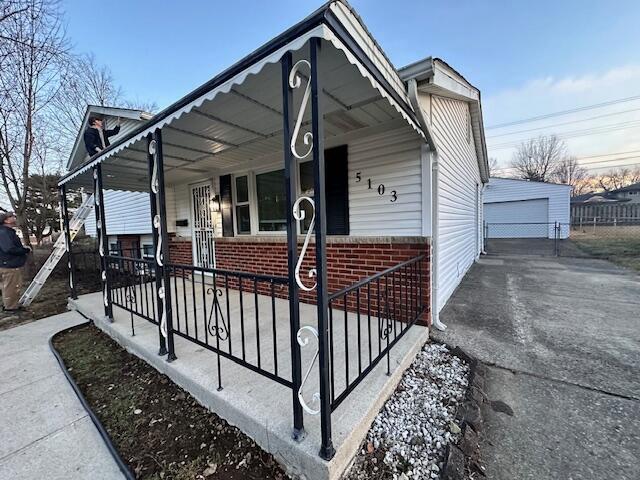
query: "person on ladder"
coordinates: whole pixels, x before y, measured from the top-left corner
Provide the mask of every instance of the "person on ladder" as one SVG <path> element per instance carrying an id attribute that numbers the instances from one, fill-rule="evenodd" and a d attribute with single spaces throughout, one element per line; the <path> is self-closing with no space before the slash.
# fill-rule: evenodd
<path id="1" fill-rule="evenodd" d="M 0 213 L 0 278 L 2 291 L 3 307 L 4 311 L 17 311 L 21 309 L 18 303 L 20 298 L 20 292 L 22 285 L 22 268 L 26 262 L 27 256 L 31 251 L 29 248 L 23 246 L 15 231 L 16 225 L 16 217 L 14 213 L 10 212 Z"/>
<path id="2" fill-rule="evenodd" d="M 90 157 L 95 155 L 106 148 L 110 145 L 109 138 L 120 133 L 120 118 L 118 117 L 116 128 L 109 130 L 104 130 L 104 117 L 97 115 L 91 115 L 88 122 L 88 126 L 83 135 L 84 139 L 85 147 Z"/>

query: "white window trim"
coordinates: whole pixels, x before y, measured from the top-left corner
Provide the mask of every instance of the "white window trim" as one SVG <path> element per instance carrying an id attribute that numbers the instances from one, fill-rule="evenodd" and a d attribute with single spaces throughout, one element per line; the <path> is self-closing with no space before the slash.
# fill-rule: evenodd
<path id="1" fill-rule="evenodd" d="M 260 231 L 257 201 L 257 185 L 256 176 L 277 171 L 284 170 L 284 166 L 277 166 L 271 165 L 258 168 L 253 170 L 241 171 L 231 174 L 232 180 L 232 198 L 234 218 L 233 227 L 235 236 L 249 237 L 250 236 L 286 236 L 287 231 Z M 238 233 L 237 228 L 237 216 L 236 207 L 239 206 L 237 201 L 236 182 L 236 177 L 247 176 L 249 193 L 249 207 L 250 213 L 251 233 Z M 296 161 L 296 195 L 298 199 L 302 194 L 301 184 L 300 165 L 309 162 L 313 160 Z M 297 222 L 297 234 L 301 234 L 302 230 L 301 225 L 302 222 Z M 309 194 L 313 196 L 313 191 Z M 244 201 L 241 205 L 246 205 Z"/>
<path id="2" fill-rule="evenodd" d="M 240 172 L 232 175 L 232 200 L 233 214 L 234 222 L 233 220 L 234 236 L 250 236 L 255 235 L 255 217 L 254 213 L 257 214 L 254 210 L 255 202 L 253 172 L 249 171 L 244 172 Z M 247 205 L 249 206 L 250 228 L 250 233 L 239 233 L 237 227 L 238 219 L 236 207 Z M 239 204 L 237 197 L 236 178 L 247 176 L 248 201 Z"/>

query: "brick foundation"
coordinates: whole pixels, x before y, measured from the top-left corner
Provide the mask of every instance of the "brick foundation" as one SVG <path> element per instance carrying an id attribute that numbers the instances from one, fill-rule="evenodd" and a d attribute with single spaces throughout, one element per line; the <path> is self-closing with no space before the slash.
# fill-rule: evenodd
<path id="1" fill-rule="evenodd" d="M 170 234 L 169 243 L 169 256 L 172 263 L 187 265 L 193 265 L 193 253 L 191 239 L 175 237 L 175 234 Z"/>
<path id="2" fill-rule="evenodd" d="M 406 308 L 407 298 L 417 299 L 420 294 L 427 311 L 421 318 L 421 324 L 430 320 L 429 304 L 430 287 L 429 270 L 430 247 L 428 239 L 417 237 L 374 238 L 366 237 L 327 237 L 327 266 L 328 290 L 330 294 L 352 285 L 358 281 L 422 254 L 427 255 L 420 266 L 421 291 L 409 294 L 401 288 L 401 273 L 396 274 L 396 285 L 390 281 L 387 291 L 395 288 L 397 299 L 404 298 L 402 302 L 392 308 L 396 310 L 395 317 L 403 317 L 402 311 Z M 287 246 L 285 237 L 234 237 L 232 238 L 217 238 L 215 244 L 217 269 L 287 277 Z M 173 238 L 170 242 L 170 257 L 172 262 L 192 265 L 191 241 Z M 315 264 L 315 246 L 310 243 L 301 271 L 305 280 L 306 274 Z M 316 294 L 300 290 L 300 299 L 305 302 L 314 303 Z M 355 294 L 346 299 L 349 310 L 355 311 L 357 302 Z M 371 301 L 373 308 L 377 307 L 377 294 L 376 285 L 371 285 Z M 269 286 L 262 282 L 257 286 L 260 293 L 269 294 Z M 360 298 L 362 312 L 366 301 L 366 289 L 362 290 Z M 274 293 L 278 296 L 286 296 L 286 290 L 278 287 Z M 247 281 L 243 285 L 244 291 L 252 291 L 252 286 Z M 384 285 L 381 285 L 381 296 L 384 296 Z M 418 278 L 418 268 L 412 272 Z M 236 287 L 237 280 L 229 285 Z M 301 249 L 302 237 L 298 241 Z M 343 302 L 337 301 L 336 307 Z"/>

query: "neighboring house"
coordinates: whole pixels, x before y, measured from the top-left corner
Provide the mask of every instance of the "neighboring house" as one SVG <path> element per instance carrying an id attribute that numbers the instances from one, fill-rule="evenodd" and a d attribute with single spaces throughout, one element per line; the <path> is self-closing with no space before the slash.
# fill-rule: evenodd
<path id="1" fill-rule="evenodd" d="M 105 189 L 104 196 L 106 207 L 106 215 L 109 251 L 116 251 L 139 250 L 147 256 L 151 255 L 152 245 L 150 211 L 148 195 L 140 192 L 126 192 L 109 189 L 109 178 L 105 178 Z M 141 124 L 151 118 L 152 114 L 143 111 L 131 109 L 88 105 L 85 113 L 81 127 L 78 133 L 69 159 L 67 163 L 67 169 L 72 170 L 87 161 L 89 157 L 86 151 L 83 138 L 83 134 L 87 126 L 90 115 L 101 114 L 104 118 L 105 129 L 113 128 L 120 117 L 121 132 L 109 139 L 112 144 L 123 138 Z M 96 237 L 95 215 L 91 213 L 85 223 L 85 231 L 89 236 Z"/>
<path id="2" fill-rule="evenodd" d="M 607 192 L 589 192 L 587 193 L 578 195 L 571 197 L 570 202 L 572 206 L 575 205 L 587 204 L 596 203 L 604 203 L 617 202 L 618 200 L 614 198 L 607 198 Z"/>
<path id="3" fill-rule="evenodd" d="M 486 223 L 485 232 L 487 238 L 556 238 L 556 223 L 560 225 L 560 238 L 566 239 L 569 235 L 570 213 L 570 198 L 571 186 L 563 184 L 558 184 L 517 179 L 500 178 L 492 177 L 485 190 L 484 197 L 484 219 Z"/>
<path id="4" fill-rule="evenodd" d="M 305 441 L 321 442 L 320 457 L 331 460 L 331 414 L 375 367 L 413 324 L 431 321 L 439 328 L 438 314 L 482 250 L 482 197 L 489 176 L 479 91 L 442 60 L 429 57 L 397 71 L 347 2 L 334 0 L 113 143 L 111 147 L 81 164 L 74 164 L 60 183 L 105 191 L 109 189 L 129 192 L 95 207 L 106 210 L 106 234 L 126 219 L 111 219 L 109 209 L 123 208 L 119 216 L 131 217 L 134 195 L 148 195 L 157 211 L 152 230 L 158 253 L 148 260 L 131 259 L 129 264 L 106 254 L 103 292 L 104 314 L 111 317 L 116 306 L 158 326 L 161 349 L 173 359 L 173 335 L 218 354 L 236 364 L 293 390 L 294 431 L 300 402 L 308 414 L 320 414 L 322 434 Z M 302 338 L 311 332 L 318 338 L 320 392 L 314 396 L 322 406 L 317 412 L 303 402 L 299 350 L 311 342 Z M 155 278 L 157 309 L 148 309 L 148 272 L 162 272 Z M 254 327 L 257 350 L 245 354 L 245 333 Z M 291 365 L 269 371 L 268 351 Z M 289 331 L 292 337 L 278 341 L 276 332 Z M 282 418 L 268 422 L 282 431 Z M 320 473 L 307 470 L 308 478 L 318 478 Z M 340 462 L 349 460 L 349 455 L 336 455 Z M 357 449 L 359 438 L 345 448 Z M 344 329 L 334 328 L 334 322 L 343 321 Z"/>
<path id="5" fill-rule="evenodd" d="M 635 223 L 640 222 L 640 183 L 636 183 L 631 185 L 617 189 L 605 192 L 591 193 L 576 196 L 571 199 L 571 213 L 572 223 L 577 226 L 582 226 L 587 223 L 612 224 L 612 225 L 628 223 Z"/>
<path id="6" fill-rule="evenodd" d="M 640 182 L 621 188 L 609 191 L 607 195 L 611 198 L 614 198 L 620 201 L 624 201 L 636 204 L 640 204 Z"/>

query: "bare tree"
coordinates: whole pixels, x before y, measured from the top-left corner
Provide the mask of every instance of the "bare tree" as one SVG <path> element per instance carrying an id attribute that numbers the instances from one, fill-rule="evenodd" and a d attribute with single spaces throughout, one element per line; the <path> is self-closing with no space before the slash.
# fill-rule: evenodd
<path id="1" fill-rule="evenodd" d="M 541 136 L 537 138 L 526 141 L 519 145 L 511 161 L 511 166 L 519 178 L 537 181 L 545 181 L 550 178 L 561 160 L 567 156 L 567 151 L 565 143 L 556 136 L 553 135 L 549 136 Z"/>
<path id="2" fill-rule="evenodd" d="M 497 174 L 497 173 L 500 169 L 498 167 L 498 160 L 494 157 L 490 157 L 488 162 L 489 172 L 489 176 L 491 177 Z"/>
<path id="3" fill-rule="evenodd" d="M 51 121 L 51 128 L 55 130 L 60 142 L 60 154 L 64 159 L 68 157 L 83 120 L 88 105 L 106 106 L 138 109 L 143 111 L 152 112 L 156 109 L 155 104 L 140 102 L 135 102 L 124 99 L 123 89 L 117 85 L 109 68 L 98 63 L 93 55 L 70 56 L 62 74 L 60 91 L 50 105 L 49 114 Z"/>
<path id="4" fill-rule="evenodd" d="M 107 67 L 98 64 L 93 55 L 71 56 L 61 76 L 61 87 L 59 93 L 50 106 L 50 117 L 52 121 L 52 127 L 58 130 L 59 135 L 65 140 L 67 144 L 72 145 L 83 120 L 87 105 L 112 106 L 122 103 L 122 90 L 116 86 L 111 73 Z"/>
<path id="5" fill-rule="evenodd" d="M 0 177 L 5 194 L 18 219 L 24 240 L 29 243 L 29 230 L 25 217 L 26 200 L 29 193 L 30 172 L 35 150 L 42 139 L 39 135 L 45 128 L 44 112 L 58 92 L 60 67 L 67 54 L 67 42 L 57 0 L 26 0 L 20 3 L 26 10 L 6 18 L 0 25 L 2 35 L 15 41 L 1 43 L 3 64 L 0 70 Z"/>
<path id="6" fill-rule="evenodd" d="M 588 176 L 587 170 L 579 164 L 574 156 L 562 158 L 557 164 L 552 175 L 552 179 L 557 182 L 569 185 L 572 187 L 572 195 L 578 195 L 575 190 L 581 190 L 585 180 Z"/>
<path id="7" fill-rule="evenodd" d="M 633 170 L 626 168 L 619 168 L 607 171 L 607 172 L 596 177 L 597 183 L 600 188 L 606 192 L 624 187 L 636 183 L 640 182 L 640 167 Z"/>

